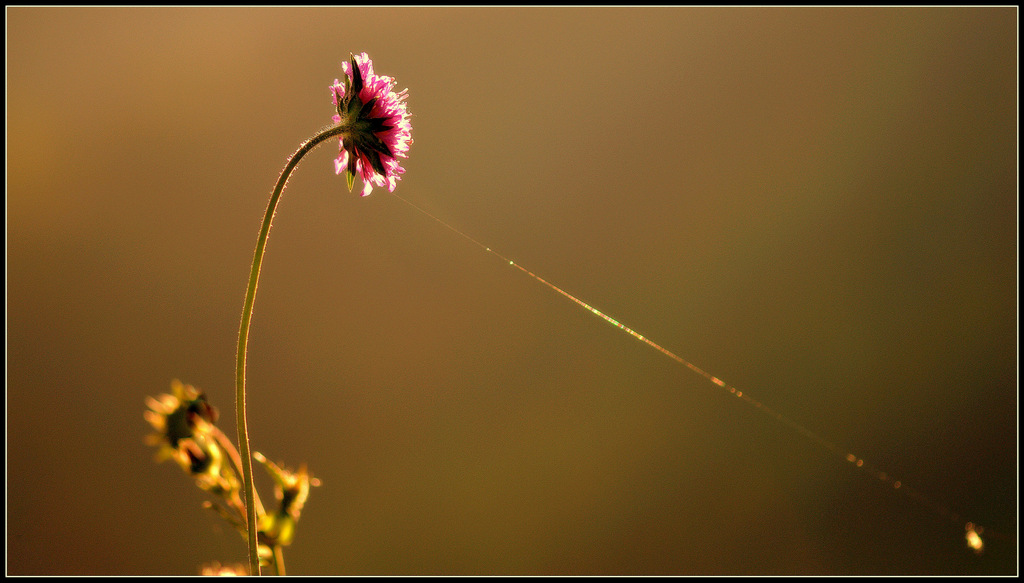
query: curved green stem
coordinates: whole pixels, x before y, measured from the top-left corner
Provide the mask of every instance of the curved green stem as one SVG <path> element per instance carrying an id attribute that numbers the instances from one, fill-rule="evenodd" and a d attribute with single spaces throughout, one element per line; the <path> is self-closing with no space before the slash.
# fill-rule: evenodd
<path id="1" fill-rule="evenodd" d="M 261 227 L 256 246 L 241 317 L 236 362 L 236 419 L 243 477 L 243 487 L 246 503 L 246 521 L 248 538 L 250 573 L 254 575 L 260 575 L 259 564 L 257 534 L 258 528 L 253 477 L 251 453 L 247 432 L 245 397 L 245 373 L 248 336 L 262 262 L 271 225 L 279 200 L 291 173 L 297 166 L 302 157 L 322 142 L 340 135 L 346 129 L 340 124 L 325 128 L 303 143 L 289 159 L 274 188 Z"/>

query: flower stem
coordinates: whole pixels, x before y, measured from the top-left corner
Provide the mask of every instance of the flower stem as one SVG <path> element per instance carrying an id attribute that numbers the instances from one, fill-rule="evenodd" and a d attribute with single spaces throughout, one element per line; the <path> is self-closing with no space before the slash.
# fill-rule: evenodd
<path id="1" fill-rule="evenodd" d="M 301 145 L 288 160 L 273 190 L 260 230 L 256 246 L 241 317 L 236 362 L 236 419 L 243 477 L 243 489 L 245 493 L 250 573 L 254 575 L 260 575 L 257 535 L 258 527 L 256 512 L 251 453 L 247 432 L 245 397 L 245 376 L 248 336 L 261 267 L 272 222 L 279 200 L 291 173 L 297 166 L 302 157 L 324 141 L 341 134 L 344 130 L 344 126 L 340 124 L 326 127 Z"/>
<path id="2" fill-rule="evenodd" d="M 218 427 L 212 426 L 211 432 L 216 442 L 227 454 L 233 469 L 239 477 L 243 475 L 241 459 L 234 445 Z M 246 517 L 245 506 L 240 499 L 237 505 L 233 503 L 232 507 L 237 507 L 241 524 L 245 525 Z M 262 516 L 265 512 L 260 499 L 258 493 L 253 491 L 257 516 Z"/>
<path id="3" fill-rule="evenodd" d="M 277 576 L 286 576 L 283 557 L 283 548 L 279 545 L 274 545 L 272 548 L 276 569 Z"/>

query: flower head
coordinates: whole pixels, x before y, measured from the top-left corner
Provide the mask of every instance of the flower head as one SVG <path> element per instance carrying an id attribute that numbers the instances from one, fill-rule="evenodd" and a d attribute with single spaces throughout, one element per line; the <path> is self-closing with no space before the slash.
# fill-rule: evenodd
<path id="1" fill-rule="evenodd" d="M 240 564 L 228 565 L 223 565 L 216 561 L 211 563 L 202 565 L 201 570 L 201 576 L 248 576 L 248 569 L 244 566 Z"/>
<path id="2" fill-rule="evenodd" d="M 365 52 L 351 57 L 350 62 L 341 63 L 348 83 L 341 83 L 336 79 L 331 88 L 333 102 L 337 112 L 332 118 L 336 125 L 345 125 L 345 130 L 340 139 L 340 152 L 335 164 L 337 174 L 345 172 L 350 192 L 357 173 L 363 180 L 362 196 L 368 196 L 374 186 L 384 187 L 393 192 L 400 177 L 405 171 L 399 164 L 397 158 L 405 158 L 412 142 L 410 121 L 406 103 L 407 89 L 395 93 L 393 77 L 374 74 L 372 62 Z"/>
<path id="3" fill-rule="evenodd" d="M 146 438 L 150 444 L 159 446 L 158 459 L 172 458 L 184 469 L 194 475 L 219 476 L 222 456 L 220 450 L 210 437 L 210 432 L 218 416 L 217 410 L 207 402 L 205 395 L 190 385 L 185 385 L 176 380 L 172 382 L 172 394 L 162 394 L 159 399 L 147 398 L 148 409 L 143 416 L 157 432 Z"/>
<path id="4" fill-rule="evenodd" d="M 304 463 L 296 472 L 283 469 L 258 452 L 254 452 L 253 456 L 257 462 L 263 464 L 275 482 L 275 495 L 280 507 L 274 512 L 265 514 L 260 521 L 259 534 L 262 540 L 272 544 L 287 546 L 293 540 L 295 527 L 308 496 L 310 486 L 320 486 L 320 481 L 310 476 Z"/>

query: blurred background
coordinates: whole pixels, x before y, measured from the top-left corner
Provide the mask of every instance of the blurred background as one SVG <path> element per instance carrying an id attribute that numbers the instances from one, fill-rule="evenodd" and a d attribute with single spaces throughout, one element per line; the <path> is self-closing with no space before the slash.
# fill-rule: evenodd
<path id="1" fill-rule="evenodd" d="M 570 302 L 382 189 L 361 200 L 333 170 L 336 145 L 315 150 L 293 175 L 275 220 L 258 295 L 249 350 L 249 429 L 254 449 L 291 468 L 305 462 L 324 485 L 313 490 L 286 560 L 290 575 L 1011 574 L 1017 570 L 1017 9 L 360 8 L 7 8 L 7 574 L 191 575 L 205 562 L 244 562 L 244 540 L 200 504 L 205 496 L 175 464 L 154 463 L 143 399 L 167 392 L 176 377 L 205 391 L 233 436 L 233 375 L 239 316 L 258 229 L 273 182 L 297 145 L 331 121 L 330 87 L 350 53 L 368 52 L 376 70 L 409 89 L 414 141 L 397 194 L 421 208 L 912 488 L 910 497 Z M 963 543 L 966 520 L 985 526 L 986 552 L 977 556 Z M 258 469 L 257 486 L 270 499 L 270 480 Z"/>

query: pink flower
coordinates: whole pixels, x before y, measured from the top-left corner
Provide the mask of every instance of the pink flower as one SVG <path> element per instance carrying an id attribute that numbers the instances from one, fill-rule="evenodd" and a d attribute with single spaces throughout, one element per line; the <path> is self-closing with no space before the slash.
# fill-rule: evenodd
<path id="1" fill-rule="evenodd" d="M 399 165 L 397 157 L 405 158 L 412 140 L 407 103 L 407 89 L 397 92 L 393 91 L 394 78 L 374 74 L 372 62 L 365 52 L 351 58 L 350 62 L 341 63 L 347 78 L 347 85 L 336 80 L 331 87 L 332 99 L 337 111 L 332 118 L 336 125 L 343 125 L 345 130 L 341 135 L 339 157 L 335 160 L 336 174 L 345 171 L 350 192 L 357 172 L 363 179 L 362 196 L 368 196 L 374 186 L 382 187 L 386 185 L 389 191 L 393 192 L 404 169 Z"/>

